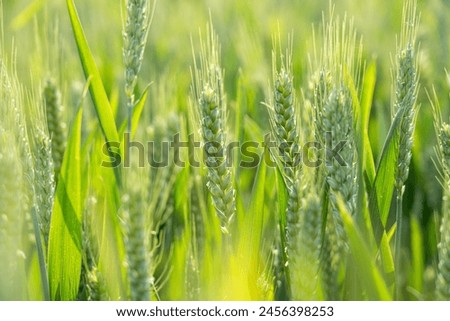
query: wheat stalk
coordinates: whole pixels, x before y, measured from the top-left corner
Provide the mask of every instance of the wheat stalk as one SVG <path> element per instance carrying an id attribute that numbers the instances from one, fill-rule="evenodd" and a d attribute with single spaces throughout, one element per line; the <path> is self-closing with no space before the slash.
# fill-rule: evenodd
<path id="1" fill-rule="evenodd" d="M 417 111 L 416 102 L 418 87 L 418 77 L 416 69 L 417 63 L 415 56 L 415 42 L 418 24 L 417 5 L 416 0 L 409 0 L 404 3 L 403 12 L 402 31 L 397 51 L 397 69 L 396 86 L 394 108 L 395 113 L 403 113 L 400 126 L 400 134 L 399 149 L 397 157 L 397 165 L 395 168 L 395 187 L 397 192 L 396 205 L 396 219 L 397 223 L 395 243 L 396 285 L 396 299 L 400 298 L 402 287 L 402 280 L 401 253 L 402 243 L 403 221 L 402 207 L 404 190 L 404 186 L 409 174 L 409 169 L 412 153 L 413 136 Z"/>
<path id="2" fill-rule="evenodd" d="M 353 216 L 356 212 L 356 198 L 358 189 L 356 164 L 357 158 L 354 129 L 353 98 L 350 92 L 350 78 L 357 95 L 359 92 L 362 48 L 353 25 L 353 20 L 333 15 L 334 8 L 330 7 L 330 19 L 326 23 L 324 15 L 321 36 L 323 38 L 322 47 L 319 53 L 315 50 L 313 58 L 310 64 L 312 79 L 310 87 L 313 91 L 312 105 L 313 109 L 315 138 L 326 148 L 333 148 L 339 144 L 342 146 L 337 155 L 330 155 L 329 150 L 324 156 L 325 166 L 316 169 L 316 181 L 319 189 L 329 186 L 329 197 L 331 205 L 331 211 L 326 226 L 327 232 L 323 241 L 324 246 L 321 250 L 321 273 L 327 299 L 339 299 L 339 286 L 337 276 L 341 267 L 346 266 L 347 239 L 337 201 L 340 196 Z"/>
<path id="3" fill-rule="evenodd" d="M 132 300 L 146 301 L 150 299 L 150 285 L 151 279 L 149 274 L 150 256 L 147 231 L 147 218 L 145 212 L 146 207 L 142 193 L 144 192 L 138 189 L 130 176 L 136 173 L 133 167 L 131 171 L 127 171 L 124 181 L 125 188 L 122 197 L 122 214 L 124 222 L 125 245 L 126 247 L 128 274 L 130 285 L 130 296 Z M 134 91 L 136 86 L 138 75 L 141 69 L 152 15 L 151 9 L 151 4 L 149 0 L 127 0 L 127 13 L 126 22 L 123 29 L 123 58 L 125 69 L 125 92 L 127 100 L 128 121 L 127 128 L 128 132 L 131 132 L 131 126 L 133 110 L 135 102 Z"/>
<path id="4" fill-rule="evenodd" d="M 51 217 L 55 192 L 54 170 L 52 154 L 51 142 L 47 134 L 42 130 L 38 130 L 36 137 L 35 170 L 35 185 L 40 227 L 44 239 L 44 243 L 47 249 L 48 247 Z"/>
<path id="5" fill-rule="evenodd" d="M 288 258 L 294 256 L 294 252 L 298 242 L 298 229 L 300 204 L 299 195 L 299 177 L 301 170 L 301 162 L 299 130 L 297 118 L 299 114 L 293 82 L 292 59 L 292 38 L 291 36 L 285 56 L 281 54 L 281 63 L 278 67 L 276 52 L 272 53 L 272 66 L 273 86 L 271 90 L 272 94 L 267 105 L 269 114 L 272 134 L 276 142 L 277 151 L 275 157 L 280 166 L 288 193 L 288 198 L 286 212 L 286 224 L 284 233 L 286 238 L 286 253 Z"/>
<path id="6" fill-rule="evenodd" d="M 231 171 L 227 166 L 226 157 L 226 126 L 225 122 L 226 118 L 226 103 L 224 95 L 223 82 L 223 74 L 220 66 L 219 45 L 218 39 L 211 24 L 207 31 L 207 42 L 201 44 L 200 61 L 200 67 L 194 59 L 194 68 L 192 92 L 193 99 L 197 104 L 200 116 L 201 130 L 202 139 L 205 145 L 204 151 L 208 170 L 208 177 L 207 186 L 212 198 L 215 209 L 220 221 L 221 229 L 224 234 L 230 234 L 230 227 L 236 212 L 235 190 L 233 186 L 233 179 Z"/>
<path id="7" fill-rule="evenodd" d="M 152 15 L 150 0 L 127 0 L 127 17 L 123 32 L 123 59 L 125 67 L 125 93 L 127 97 L 128 121 L 128 130 L 130 133 L 131 127 L 131 117 L 135 103 L 134 90 L 137 82 L 137 78 L 142 66 L 145 48 Z"/>

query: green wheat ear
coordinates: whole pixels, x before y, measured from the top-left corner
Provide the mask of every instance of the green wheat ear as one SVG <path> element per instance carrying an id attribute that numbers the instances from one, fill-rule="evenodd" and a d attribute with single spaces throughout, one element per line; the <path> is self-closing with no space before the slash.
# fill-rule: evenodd
<path id="1" fill-rule="evenodd" d="M 323 112 L 323 128 L 326 133 L 330 133 L 333 143 L 346 142 L 339 154 L 341 157 L 340 162 L 336 159 L 327 160 L 326 168 L 327 180 L 332 192 L 330 196 L 333 207 L 333 217 L 337 231 L 337 234 L 340 240 L 345 243 L 346 238 L 337 204 L 337 194 L 341 195 L 350 213 L 354 214 L 356 209 L 355 200 L 357 189 L 355 166 L 356 159 L 353 126 L 352 101 L 349 91 L 342 87 L 333 89 L 325 105 Z"/>
<path id="2" fill-rule="evenodd" d="M 418 82 L 416 68 L 416 64 L 414 56 L 414 50 L 411 43 L 409 43 L 406 48 L 400 52 L 398 59 L 398 73 L 396 83 L 396 98 L 395 107 L 397 111 L 404 108 L 404 115 L 401 124 L 401 129 L 399 149 L 398 159 L 395 174 L 396 180 L 395 185 L 400 194 L 404 192 L 402 190 L 409 173 L 409 167 L 410 163 L 416 112 L 416 102 Z"/>
<path id="3" fill-rule="evenodd" d="M 47 80 L 44 90 L 44 96 L 46 111 L 46 116 L 49 136 L 50 135 L 52 151 L 55 176 L 55 180 L 58 179 L 61 167 L 66 144 L 66 126 L 63 120 L 63 107 L 61 99 L 61 93 L 53 80 Z"/>
<path id="4" fill-rule="evenodd" d="M 207 186 L 212 198 L 215 209 L 220 221 L 222 233 L 226 235 L 231 233 L 230 228 L 236 212 L 235 190 L 233 186 L 233 178 L 231 170 L 227 167 L 226 150 L 226 103 L 224 95 L 223 82 L 223 74 L 220 66 L 219 47 L 219 43 L 216 35 L 211 25 L 208 27 L 207 42 L 201 44 L 200 61 L 199 67 L 194 57 L 194 68 L 192 92 L 193 100 L 197 103 L 200 119 L 202 139 L 205 145 L 204 151 L 208 170 L 208 177 Z"/>
<path id="5" fill-rule="evenodd" d="M 124 171 L 125 177 L 124 182 L 125 187 L 122 199 L 122 213 L 124 221 L 124 229 L 128 276 L 130 284 L 130 296 L 132 300 L 146 301 L 150 299 L 150 291 L 149 258 L 150 254 L 147 233 L 147 227 L 143 193 L 143 189 L 136 188 L 136 184 L 133 180 L 133 176 L 137 169 L 133 167 L 126 172 Z M 125 69 L 125 92 L 127 99 L 128 121 L 128 131 L 131 132 L 131 127 L 132 115 L 135 102 L 134 92 L 140 70 L 141 70 L 148 33 L 151 19 L 150 0 L 127 0 L 127 17 L 123 32 L 123 58 Z"/>
<path id="6" fill-rule="evenodd" d="M 50 230 L 50 224 L 54 198 L 55 194 L 55 189 L 54 170 L 52 154 L 51 142 L 47 134 L 39 129 L 36 135 L 35 150 L 35 184 L 36 198 L 38 209 L 39 224 L 46 248 L 48 247 L 49 234 Z"/>
<path id="7" fill-rule="evenodd" d="M 296 102 L 292 71 L 292 52 L 289 46 L 285 59 L 282 58 L 281 66 L 278 70 L 276 55 L 273 53 L 273 83 L 272 96 L 267 105 L 270 119 L 272 135 L 274 136 L 277 146 L 277 151 L 275 156 L 279 161 L 288 192 L 288 200 L 286 212 L 286 231 L 285 229 L 288 257 L 294 251 L 298 240 L 298 228 L 300 203 L 299 198 L 299 177 L 301 169 L 300 154 L 300 142 L 297 118 L 299 114 L 298 107 Z"/>
<path id="8" fill-rule="evenodd" d="M 396 219 L 397 225 L 395 243 L 396 285 L 396 299 L 400 299 L 403 285 L 401 260 L 403 221 L 402 207 L 405 184 L 408 177 L 412 153 L 413 137 L 417 112 L 417 107 L 416 103 L 419 78 L 416 70 L 418 64 L 415 51 L 416 47 L 416 36 L 419 17 L 417 13 L 417 4 L 416 0 L 408 0 L 404 3 L 403 10 L 402 32 L 397 50 L 396 81 L 395 86 L 395 99 L 393 107 L 395 114 L 403 113 L 400 128 L 400 138 L 397 159 L 397 164 L 395 168 L 395 186 L 397 194 L 396 205 Z"/>
<path id="9" fill-rule="evenodd" d="M 134 106 L 135 101 L 134 92 L 140 70 L 141 70 L 147 38 L 152 16 L 150 0 L 127 0 L 127 17 L 123 32 L 123 59 L 125 67 L 125 92 L 127 99 L 128 114 L 129 120 L 128 127 L 128 131 L 130 131 L 131 121 L 131 116 Z"/>
<path id="10" fill-rule="evenodd" d="M 352 215 L 356 214 L 356 200 L 358 188 L 356 165 L 358 156 L 355 145 L 354 120 L 354 103 L 350 88 L 354 86 L 356 94 L 360 94 L 360 87 L 362 46 L 353 25 L 353 20 L 346 17 L 333 16 L 334 7 L 331 7 L 328 21 L 323 18 L 323 28 L 321 33 L 322 43 L 320 52 L 315 51 L 310 66 L 312 98 L 312 109 L 314 128 L 314 136 L 324 146 L 336 146 L 343 143 L 338 155 L 323 155 L 324 166 L 315 169 L 315 181 L 318 189 L 329 187 L 330 208 L 323 210 L 330 213 L 325 224 L 326 232 L 322 241 L 320 264 L 322 283 L 326 298 L 330 300 L 340 299 L 341 285 L 338 277 L 347 263 L 348 242 L 337 202 L 338 196 L 342 197 L 348 210 Z"/>

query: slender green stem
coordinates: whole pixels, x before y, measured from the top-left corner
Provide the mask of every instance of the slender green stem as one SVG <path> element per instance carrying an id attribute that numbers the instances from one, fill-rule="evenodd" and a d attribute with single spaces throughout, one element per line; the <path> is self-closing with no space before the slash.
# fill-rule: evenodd
<path id="1" fill-rule="evenodd" d="M 402 209 L 403 193 L 403 189 L 397 190 L 396 209 L 396 223 L 397 221 L 395 244 L 395 299 L 398 300 L 401 298 L 401 291 L 402 285 L 401 287 L 402 270 L 401 265 L 402 231 L 402 225 L 403 220 Z"/>
<path id="2" fill-rule="evenodd" d="M 32 218 L 34 231 L 35 235 L 37 252 L 38 256 L 39 265 L 42 288 L 45 301 L 50 301 L 50 297 L 48 277 L 44 254 L 43 247 L 40 234 L 40 230 L 36 213 L 34 206 L 32 212 Z"/>

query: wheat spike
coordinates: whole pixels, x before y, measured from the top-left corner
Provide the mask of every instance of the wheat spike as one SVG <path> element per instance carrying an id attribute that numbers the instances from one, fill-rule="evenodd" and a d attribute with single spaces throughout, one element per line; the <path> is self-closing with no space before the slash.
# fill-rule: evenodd
<path id="1" fill-rule="evenodd" d="M 219 45 L 217 37 L 211 25 L 209 26 L 206 45 L 202 42 L 200 58 L 200 68 L 198 68 L 196 61 L 194 67 L 195 71 L 193 77 L 194 84 L 192 88 L 193 98 L 197 103 L 200 116 L 201 130 L 202 137 L 204 144 L 204 150 L 208 174 L 207 186 L 212 198 L 215 209 L 220 221 L 221 229 L 224 234 L 230 234 L 230 227 L 235 215 L 236 209 L 235 192 L 231 170 L 227 167 L 226 156 L 226 103 L 224 95 L 222 70 L 220 68 Z"/>
<path id="2" fill-rule="evenodd" d="M 61 94 L 53 80 L 47 80 L 44 90 L 44 97 L 46 109 L 46 115 L 48 130 L 50 136 L 52 149 L 53 160 L 55 175 L 55 179 L 57 182 L 61 167 L 66 144 L 66 126 L 63 120 L 63 107 L 61 99 Z"/>

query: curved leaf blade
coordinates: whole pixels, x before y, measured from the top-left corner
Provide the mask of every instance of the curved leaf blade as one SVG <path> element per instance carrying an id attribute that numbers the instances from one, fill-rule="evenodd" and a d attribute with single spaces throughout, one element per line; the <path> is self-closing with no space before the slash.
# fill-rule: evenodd
<path id="1" fill-rule="evenodd" d="M 73 0 L 67 0 L 67 5 L 71 22 L 72 28 L 76 42 L 81 62 L 86 79 L 92 78 L 91 79 L 90 93 L 92 98 L 102 131 L 105 137 L 107 142 L 120 142 L 112 109 L 109 101 L 98 69 L 88 44 Z"/>
<path id="2" fill-rule="evenodd" d="M 393 299 L 380 272 L 375 264 L 375 259 L 371 255 L 372 252 L 368 246 L 366 241 L 363 236 L 353 218 L 347 210 L 341 199 L 339 199 L 339 209 L 348 239 L 351 254 L 356 265 L 355 270 L 358 275 L 360 280 L 364 280 L 364 284 L 361 285 L 366 289 L 369 300 L 382 300 L 389 301 Z"/>
<path id="3" fill-rule="evenodd" d="M 81 177 L 80 158 L 82 109 L 79 109 L 75 120 L 72 126 L 66 151 L 63 160 L 60 177 L 58 182 L 50 229 L 49 245 L 48 252 L 48 267 L 50 291 L 50 296 L 52 300 L 75 300 L 77 295 L 81 271 L 82 249 L 82 224 Z"/>
<path id="4" fill-rule="evenodd" d="M 402 107 L 396 114 L 391 126 L 382 151 L 374 182 L 369 195 L 369 204 L 371 220 L 377 242 L 378 245 L 381 240 L 389 214 L 389 212 L 394 192 L 395 176 L 395 170 L 397 163 L 400 136 L 401 124 L 405 110 Z"/>

